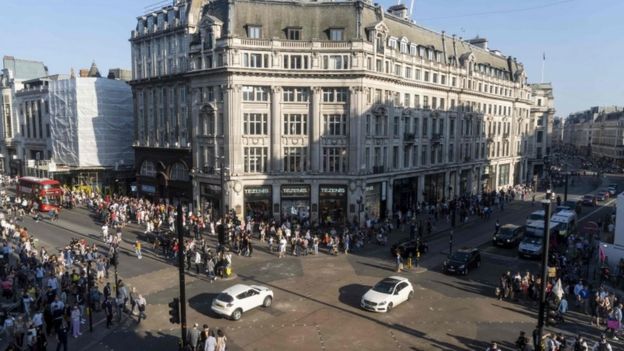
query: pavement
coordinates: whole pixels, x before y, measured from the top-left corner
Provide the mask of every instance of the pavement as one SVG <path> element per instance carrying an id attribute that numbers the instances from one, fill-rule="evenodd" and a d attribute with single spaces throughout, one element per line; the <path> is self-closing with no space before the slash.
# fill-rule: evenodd
<path id="1" fill-rule="evenodd" d="M 449 276 L 441 273 L 442 263 L 448 253 L 450 225 L 441 220 L 427 238 L 430 250 L 420 260 L 419 267 L 399 273 L 394 273 L 394 262 L 388 248 L 372 244 L 360 251 L 347 255 L 331 256 L 322 252 L 317 256 L 278 258 L 267 250 L 266 245 L 256 242 L 253 257 L 234 257 L 235 280 L 211 282 L 205 276 L 188 273 L 186 277 L 187 317 L 189 327 L 195 322 L 224 330 L 228 338 L 228 350 L 468 350 L 485 349 L 491 340 L 497 340 L 504 350 L 511 350 L 520 329 L 530 334 L 536 323 L 534 306 L 495 300 L 494 289 L 501 273 L 508 270 L 538 271 L 538 261 L 518 259 L 515 250 L 492 247 L 490 243 L 496 219 L 503 223 L 523 224 L 527 215 L 540 208 L 538 204 L 516 200 L 506 206 L 503 212 L 497 210 L 489 221 L 474 219 L 454 229 L 454 247 L 480 247 L 484 264 L 466 276 Z M 103 313 L 94 313 L 94 332 L 69 341 L 71 350 L 126 350 L 130 345 L 155 350 L 175 350 L 179 340 L 180 326 L 170 324 L 167 303 L 178 294 L 176 267 L 156 254 L 145 243 L 143 259 L 139 261 L 134 255 L 132 244 L 136 238 L 144 239 L 142 228 L 131 224 L 123 231 L 124 243 L 118 273 L 128 285 L 136 287 L 148 300 L 147 319 L 139 324 L 129 316 L 109 330 L 103 326 Z M 105 248 L 99 237 L 100 226 L 85 208 L 61 211 L 60 220 L 56 222 L 24 220 L 24 225 L 47 247 L 62 248 L 73 237 L 87 238 Z M 210 311 L 211 300 L 219 292 L 235 283 L 266 285 L 274 290 L 275 297 L 272 307 L 249 311 L 237 322 L 220 318 Z M 391 313 L 379 314 L 359 309 L 359 301 L 363 293 L 383 277 L 397 274 L 408 277 L 417 290 L 414 299 L 395 308 Z M 570 189 L 570 199 L 576 198 L 601 186 L 601 180 L 594 177 L 582 177 Z M 584 329 L 588 335 L 595 335 L 579 315 L 577 324 L 571 324 L 562 330 L 572 334 Z M 593 212 L 587 208 L 581 216 L 587 221 L 610 210 L 607 205 Z M 389 238 L 391 243 L 407 236 L 405 232 L 396 229 Z M 624 185 L 624 178 L 603 179 Z"/>

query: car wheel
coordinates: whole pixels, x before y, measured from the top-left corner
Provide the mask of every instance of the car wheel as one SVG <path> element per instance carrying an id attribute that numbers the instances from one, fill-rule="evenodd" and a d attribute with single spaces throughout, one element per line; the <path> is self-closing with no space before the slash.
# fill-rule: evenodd
<path id="1" fill-rule="evenodd" d="M 391 302 L 390 302 L 387 307 L 387 308 L 386 312 L 390 312 L 391 311 L 393 307 L 393 303 Z"/>
<path id="2" fill-rule="evenodd" d="M 242 310 L 240 309 L 236 309 L 232 314 L 231 316 L 232 320 L 237 321 L 242 317 Z"/>
<path id="3" fill-rule="evenodd" d="M 407 299 L 408 301 L 412 299 L 414 294 L 414 291 L 413 290 L 409 292 Z"/>
<path id="4" fill-rule="evenodd" d="M 272 298 L 269 296 L 267 296 L 264 300 L 262 306 L 265 307 L 270 307 L 272 303 Z"/>

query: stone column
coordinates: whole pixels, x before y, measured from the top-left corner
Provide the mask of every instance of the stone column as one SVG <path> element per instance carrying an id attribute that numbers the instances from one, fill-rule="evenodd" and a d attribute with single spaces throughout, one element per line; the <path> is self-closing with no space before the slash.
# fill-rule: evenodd
<path id="1" fill-rule="evenodd" d="M 443 190 L 444 198 L 448 200 L 451 196 L 451 193 L 448 188 L 453 185 L 450 184 L 450 171 L 446 170 L 444 174 L 444 188 Z"/>
<path id="2" fill-rule="evenodd" d="M 461 176 L 462 172 L 461 168 L 458 168 L 456 171 L 456 175 L 455 180 L 453 196 L 457 197 L 464 195 L 460 193 L 461 189 Z M 467 183 L 467 192 L 470 189 Z"/>
<path id="3" fill-rule="evenodd" d="M 349 161 L 348 159 L 349 168 L 348 170 L 350 174 L 358 174 L 362 162 L 364 149 L 361 146 L 364 142 L 362 130 L 362 97 L 363 89 L 359 86 L 349 88 L 350 95 L 349 97 L 348 124 L 349 131 L 348 152 Z"/>
<path id="4" fill-rule="evenodd" d="M 270 173 L 276 174 L 282 171 L 282 148 L 281 137 L 282 133 L 281 112 L 281 98 L 282 88 L 278 86 L 271 86 L 271 105 L 270 112 L 268 119 L 270 134 L 270 145 L 269 149 L 270 159 Z"/>
<path id="5" fill-rule="evenodd" d="M 225 86 L 223 120 L 223 133 L 224 151 L 225 155 L 218 156 L 225 156 L 224 167 L 229 168 L 231 174 L 243 173 L 242 150 L 241 140 L 242 134 L 241 122 L 240 93 L 240 86 L 230 84 Z"/>
<path id="6" fill-rule="evenodd" d="M 321 168 L 320 166 L 321 156 L 320 140 L 322 128 L 322 118 L 320 109 L 321 107 L 321 98 L 322 90 L 318 87 L 314 87 L 312 90 L 312 101 L 310 109 L 309 126 L 310 124 L 310 155 L 311 169 L 312 173 L 319 173 Z"/>

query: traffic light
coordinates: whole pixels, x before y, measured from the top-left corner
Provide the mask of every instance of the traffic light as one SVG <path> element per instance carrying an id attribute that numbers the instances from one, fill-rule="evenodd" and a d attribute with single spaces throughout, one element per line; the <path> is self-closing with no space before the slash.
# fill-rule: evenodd
<path id="1" fill-rule="evenodd" d="M 178 298 L 174 298 L 173 301 L 168 304 L 169 308 L 170 308 L 169 313 L 170 317 L 169 321 L 173 324 L 179 324 L 180 322 L 180 315 L 179 308 L 180 302 Z"/>

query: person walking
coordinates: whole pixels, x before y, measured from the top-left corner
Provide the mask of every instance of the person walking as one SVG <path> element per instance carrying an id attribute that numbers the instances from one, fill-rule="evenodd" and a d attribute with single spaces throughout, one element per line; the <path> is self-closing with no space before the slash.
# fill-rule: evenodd
<path id="1" fill-rule="evenodd" d="M 81 317 L 80 311 L 77 305 L 74 305 L 71 311 L 70 318 L 71 316 L 72 330 L 72 334 L 74 338 L 78 338 L 78 336 L 82 335 L 80 331 L 80 327 Z"/>
<path id="2" fill-rule="evenodd" d="M 68 339 L 68 331 L 65 322 L 63 322 L 56 332 L 57 336 L 57 346 L 56 351 L 61 351 L 61 348 L 63 351 L 67 351 Z"/>
<path id="3" fill-rule="evenodd" d="M 220 328 L 217 332 L 216 343 L 215 351 L 226 351 L 227 342 L 227 338 L 224 333 Z"/>
<path id="4" fill-rule="evenodd" d="M 112 326 L 113 314 L 113 304 L 110 298 L 105 298 L 103 305 L 106 315 L 106 327 L 109 328 Z"/>
<path id="5" fill-rule="evenodd" d="M 217 340 L 216 339 L 214 330 L 210 329 L 208 335 L 208 336 L 204 344 L 204 348 L 203 351 L 216 351 L 216 344 Z"/>
<path id="6" fill-rule="evenodd" d="M 136 240 L 134 245 L 135 251 L 135 253 L 138 259 L 142 259 L 142 253 L 141 248 L 142 250 L 141 244 L 139 240 Z"/>
<path id="7" fill-rule="evenodd" d="M 403 269 L 403 260 L 400 254 L 397 249 L 396 256 L 396 272 L 401 272 Z"/>
<path id="8" fill-rule="evenodd" d="M 193 327 L 187 333 L 187 338 L 189 345 L 191 345 L 193 351 L 198 351 L 197 347 L 200 337 L 201 332 L 198 327 L 199 327 L 198 323 L 195 323 Z"/>
<path id="9" fill-rule="evenodd" d="M 139 294 L 137 300 L 136 298 L 136 303 L 139 312 L 138 317 L 137 323 L 140 323 L 141 319 L 146 319 L 146 313 L 145 315 L 146 307 L 146 301 L 144 297 L 140 294 Z"/>

